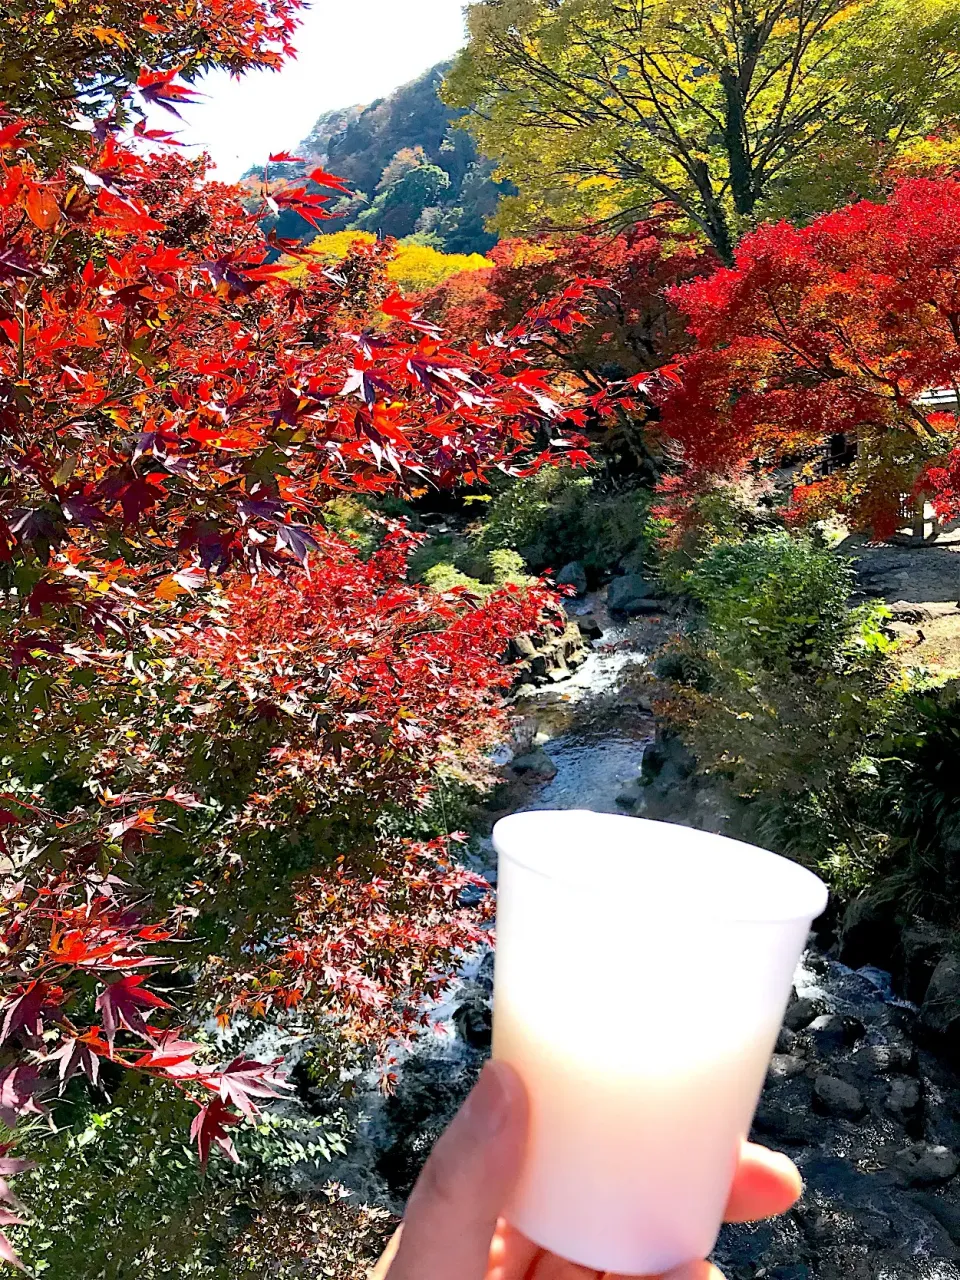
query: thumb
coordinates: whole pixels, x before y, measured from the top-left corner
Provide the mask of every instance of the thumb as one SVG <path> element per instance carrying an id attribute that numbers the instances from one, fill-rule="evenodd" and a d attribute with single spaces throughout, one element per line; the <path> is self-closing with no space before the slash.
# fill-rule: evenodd
<path id="1" fill-rule="evenodd" d="M 399 1249 L 387 1275 L 388 1280 L 481 1280 L 486 1276 L 491 1242 L 499 1217 L 519 1171 L 526 1136 L 527 1106 L 525 1091 L 518 1074 L 504 1062 L 488 1062 L 463 1107 L 435 1146 L 408 1201 Z"/>

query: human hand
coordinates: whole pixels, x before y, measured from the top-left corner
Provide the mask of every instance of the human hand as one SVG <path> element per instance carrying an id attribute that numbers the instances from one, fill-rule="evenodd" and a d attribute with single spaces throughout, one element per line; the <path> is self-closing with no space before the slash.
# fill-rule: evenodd
<path id="1" fill-rule="evenodd" d="M 527 1104 L 524 1087 L 515 1071 L 503 1062 L 488 1062 L 470 1096 L 434 1148 L 410 1197 L 404 1221 L 369 1280 L 619 1280 L 564 1260 L 536 1246 L 504 1222 L 499 1216 L 519 1171 L 526 1132 Z M 726 1211 L 726 1222 L 752 1221 L 785 1212 L 799 1197 L 802 1185 L 796 1168 L 786 1156 L 745 1142 Z M 659 1280 L 724 1280 L 719 1270 L 704 1261 L 684 1265 Z"/>

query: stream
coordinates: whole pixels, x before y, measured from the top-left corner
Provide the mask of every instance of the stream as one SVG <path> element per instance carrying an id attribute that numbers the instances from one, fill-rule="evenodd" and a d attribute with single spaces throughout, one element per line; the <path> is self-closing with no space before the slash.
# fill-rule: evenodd
<path id="1" fill-rule="evenodd" d="M 803 958 L 756 1119 L 754 1138 L 789 1154 L 801 1168 L 806 1188 L 798 1207 L 774 1222 L 724 1228 L 714 1258 L 730 1280 L 960 1280 L 960 1077 L 917 1039 L 917 1008 L 893 995 L 889 975 L 873 967 L 853 971 L 812 945 Z M 586 660 L 569 679 L 534 690 L 526 685 L 517 700 L 515 737 L 498 759 L 510 781 L 499 791 L 489 824 L 510 811 L 541 808 L 578 808 L 642 814 L 722 832 L 730 822 L 721 802 L 669 758 L 652 788 L 640 782 L 644 755 L 658 735 L 649 700 L 648 661 L 672 628 L 669 617 L 648 616 L 613 622 L 594 594 L 568 609 L 573 615 L 590 613 L 603 630 Z M 424 1158 L 468 1091 L 490 1049 L 492 953 L 471 958 L 435 1014 L 436 1026 L 400 1064 L 398 1090 L 388 1098 L 372 1090 L 362 1098 L 358 1134 L 347 1156 L 326 1172 L 365 1201 L 400 1211 Z M 496 863 L 488 837 L 478 843 L 475 867 L 495 883 Z"/>

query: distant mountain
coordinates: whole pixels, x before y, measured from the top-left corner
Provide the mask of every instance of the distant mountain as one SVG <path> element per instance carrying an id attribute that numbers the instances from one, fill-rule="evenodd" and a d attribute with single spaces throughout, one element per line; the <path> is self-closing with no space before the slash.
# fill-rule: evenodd
<path id="1" fill-rule="evenodd" d="M 446 106 L 437 94 L 448 64 L 444 62 L 371 105 L 347 107 L 323 113 L 297 151 L 308 160 L 306 165 L 271 165 L 270 178 L 294 178 L 318 164 L 349 181 L 355 189 L 355 197 L 330 207 L 339 217 L 322 224 L 323 233 L 355 228 L 400 238 L 412 236 L 448 253 L 485 253 L 497 240 L 483 225 L 496 207 L 500 195 L 513 189 L 492 180 L 493 163 L 481 157 L 470 134 L 453 126 L 461 113 Z M 284 210 L 276 224 L 278 234 L 310 241 L 318 232 L 296 214 Z"/>

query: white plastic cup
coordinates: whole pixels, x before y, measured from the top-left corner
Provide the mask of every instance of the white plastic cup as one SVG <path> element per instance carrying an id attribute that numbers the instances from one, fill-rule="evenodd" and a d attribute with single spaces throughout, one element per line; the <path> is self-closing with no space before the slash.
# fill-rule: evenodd
<path id="1" fill-rule="evenodd" d="M 505 1216 L 537 1245 L 586 1267 L 628 1275 L 653 1275 L 709 1254 L 716 1241 L 739 1153 L 750 1124 L 811 923 L 826 907 L 827 889 L 817 877 L 797 864 L 748 844 L 670 824 L 580 810 L 519 812 L 496 823 L 492 837 L 499 859 L 493 1055 L 517 1068 L 530 1094 L 531 1121 L 524 1167 Z"/>

